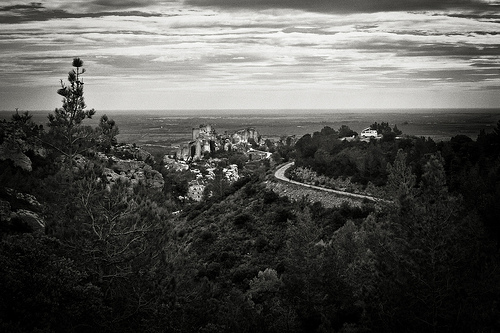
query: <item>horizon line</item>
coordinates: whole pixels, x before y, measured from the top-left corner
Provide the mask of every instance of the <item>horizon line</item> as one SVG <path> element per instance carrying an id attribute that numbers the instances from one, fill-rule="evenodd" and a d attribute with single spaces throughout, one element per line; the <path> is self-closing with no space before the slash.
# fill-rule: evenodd
<path id="1" fill-rule="evenodd" d="M 210 112 L 217 111 L 225 112 L 230 111 L 273 111 L 277 112 L 282 111 L 313 111 L 311 112 L 319 111 L 365 111 L 363 112 L 372 111 L 410 111 L 433 110 L 439 111 L 440 110 L 448 111 L 455 110 L 495 110 L 500 112 L 500 107 L 421 107 L 416 107 L 412 108 L 402 107 L 400 108 L 396 107 L 386 108 L 375 107 L 371 108 L 206 108 L 208 109 L 200 108 L 172 109 L 99 109 L 93 108 L 97 112 L 111 111 L 112 112 L 130 112 L 153 111 L 157 112 L 162 111 L 166 112 L 170 111 L 177 112 L 183 112 L 206 111 Z M 58 107 L 53 109 L 44 109 L 32 110 L 28 109 L 8 110 L 0 110 L 0 112 L 52 112 Z M 86 109 L 91 110 L 92 108 L 88 108 Z"/>

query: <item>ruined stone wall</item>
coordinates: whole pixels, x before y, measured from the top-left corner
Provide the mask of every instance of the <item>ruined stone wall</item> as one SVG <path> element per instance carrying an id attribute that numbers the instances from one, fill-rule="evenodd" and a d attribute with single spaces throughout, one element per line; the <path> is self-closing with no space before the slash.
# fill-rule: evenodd
<path id="1" fill-rule="evenodd" d="M 231 149 L 246 151 L 246 146 L 252 138 L 257 144 L 260 144 L 261 139 L 258 131 L 253 128 L 249 128 L 240 130 L 231 135 L 226 132 L 224 135 L 217 135 L 210 125 L 199 125 L 201 127 L 192 129 L 192 141 L 180 147 L 177 152 L 177 158 L 185 161 L 192 160 L 200 160 L 205 152 L 212 152 L 213 149 L 218 150 L 223 150 L 227 151 Z M 238 145 L 242 145 L 239 148 Z"/>
<path id="2" fill-rule="evenodd" d="M 259 135 L 258 131 L 253 128 L 246 128 L 248 129 L 243 129 L 238 131 L 232 135 L 232 142 L 236 144 L 243 143 L 245 144 L 249 142 L 250 139 L 252 139 L 257 143 L 259 143 L 260 139 L 260 135 Z"/>
<path id="3" fill-rule="evenodd" d="M 199 137 L 200 133 L 200 129 L 198 128 L 193 128 L 192 131 L 192 138 L 193 142 L 195 140 Z"/>

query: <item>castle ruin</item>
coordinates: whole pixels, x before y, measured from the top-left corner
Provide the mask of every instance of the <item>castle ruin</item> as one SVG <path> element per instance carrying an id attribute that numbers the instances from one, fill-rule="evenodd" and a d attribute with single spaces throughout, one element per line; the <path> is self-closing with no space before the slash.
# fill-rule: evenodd
<path id="1" fill-rule="evenodd" d="M 225 134 L 217 134 L 210 124 L 206 125 L 204 124 L 196 128 L 192 128 L 192 134 L 191 141 L 178 149 L 176 157 L 179 159 L 187 161 L 192 161 L 199 160 L 206 153 L 222 150 L 226 151 L 238 149 L 246 149 L 248 145 L 261 143 L 261 137 L 256 129 L 250 128 L 239 130 L 230 135 L 226 132 Z"/>

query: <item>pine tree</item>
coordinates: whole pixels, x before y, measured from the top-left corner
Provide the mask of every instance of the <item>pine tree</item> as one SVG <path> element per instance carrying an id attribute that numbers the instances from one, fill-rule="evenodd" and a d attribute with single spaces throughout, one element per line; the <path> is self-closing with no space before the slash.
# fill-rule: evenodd
<path id="1" fill-rule="evenodd" d="M 52 140 L 51 146 L 66 157 L 69 169 L 71 170 L 72 161 L 76 155 L 84 151 L 87 147 L 89 141 L 94 134 L 91 128 L 82 126 L 82 121 L 87 118 L 91 118 L 95 113 L 95 109 L 86 110 L 86 106 L 83 95 L 83 80 L 81 77 L 85 72 L 83 65 L 83 61 L 79 58 L 74 58 L 72 64 L 73 68 L 68 74 L 68 85 L 61 80 L 61 88 L 56 92 L 63 97 L 63 103 L 62 108 L 55 109 L 54 113 L 48 115 L 50 129 L 49 133 Z"/>
<path id="2" fill-rule="evenodd" d="M 400 200 L 404 200 L 412 191 L 415 185 L 416 177 L 412 172 L 410 167 L 406 165 L 406 154 L 400 149 L 398 152 L 393 165 L 389 163 L 387 166 L 388 177 L 387 184 L 387 188 L 390 194 L 395 198 Z"/>
<path id="3" fill-rule="evenodd" d="M 114 120 L 109 118 L 106 114 L 101 116 L 98 128 L 97 129 L 99 136 L 98 140 L 100 148 L 106 152 L 108 152 L 112 146 L 116 145 L 117 143 L 116 135 L 119 135 L 119 130 Z"/>

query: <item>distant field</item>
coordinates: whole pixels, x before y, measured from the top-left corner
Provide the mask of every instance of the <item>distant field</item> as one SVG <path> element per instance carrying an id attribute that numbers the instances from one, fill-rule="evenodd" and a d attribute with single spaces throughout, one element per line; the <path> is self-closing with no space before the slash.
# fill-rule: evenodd
<path id="1" fill-rule="evenodd" d="M 418 136 L 430 137 L 437 141 L 442 140 L 447 140 L 456 135 L 463 134 L 475 139 L 482 128 L 490 132 L 500 118 L 500 110 L 449 110 L 394 110 L 369 112 L 356 110 L 342 112 L 336 111 L 310 111 L 294 110 L 272 111 L 257 110 L 209 111 L 98 111 L 94 118 L 85 122 L 90 125 L 96 125 L 101 115 L 105 113 L 116 121 L 120 131 L 118 138 L 119 142 L 131 142 L 157 149 L 173 150 L 176 146 L 191 139 L 191 129 L 202 124 L 211 124 L 218 133 L 230 132 L 247 127 L 254 127 L 265 137 L 278 137 L 284 135 L 296 135 L 300 137 L 305 134 L 321 130 L 325 125 L 337 129 L 342 125 L 347 125 L 352 129 L 359 132 L 374 122 L 389 122 L 392 127 L 395 123 L 403 133 Z M 42 124 L 47 123 L 47 115 L 51 111 L 30 111 L 35 121 Z M 9 119 L 14 112 L 10 111 L 0 111 L 0 119 Z"/>

